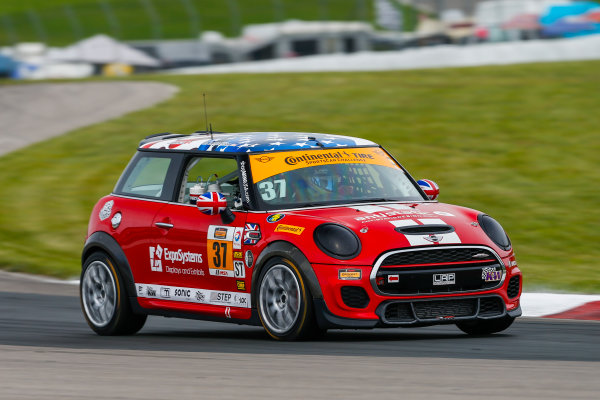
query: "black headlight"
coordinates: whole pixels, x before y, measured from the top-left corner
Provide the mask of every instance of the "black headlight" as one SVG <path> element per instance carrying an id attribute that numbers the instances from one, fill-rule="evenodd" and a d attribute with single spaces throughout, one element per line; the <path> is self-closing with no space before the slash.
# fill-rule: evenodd
<path id="1" fill-rule="evenodd" d="M 325 223 L 316 228 L 313 235 L 315 242 L 321 251 L 334 258 L 344 260 L 350 259 L 355 257 L 360 253 L 361 247 L 360 241 L 356 234 L 351 230 L 341 225 L 330 223 Z"/>
<path id="2" fill-rule="evenodd" d="M 480 214 L 478 217 L 479 224 L 483 230 L 493 242 L 501 248 L 507 251 L 511 249 L 511 244 L 510 240 L 501 225 L 494 219 L 488 215 L 484 214 Z"/>

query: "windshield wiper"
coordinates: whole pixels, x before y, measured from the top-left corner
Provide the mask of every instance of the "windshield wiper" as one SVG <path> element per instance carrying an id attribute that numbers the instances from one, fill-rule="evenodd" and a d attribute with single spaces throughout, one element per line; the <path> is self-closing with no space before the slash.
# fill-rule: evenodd
<path id="1" fill-rule="evenodd" d="M 381 202 L 387 202 L 400 201 L 402 200 L 387 198 L 382 198 L 384 197 L 380 198 L 364 199 L 352 200 L 352 202 L 361 203 Z"/>

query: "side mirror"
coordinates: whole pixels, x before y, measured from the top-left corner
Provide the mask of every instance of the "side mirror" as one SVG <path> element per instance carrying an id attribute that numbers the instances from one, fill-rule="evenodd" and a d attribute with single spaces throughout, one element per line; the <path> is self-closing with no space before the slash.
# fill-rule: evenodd
<path id="1" fill-rule="evenodd" d="M 198 196 L 196 203 L 196 205 L 199 211 L 207 215 L 215 215 L 220 214 L 224 224 L 229 224 L 233 222 L 235 218 L 235 214 L 227 207 L 227 202 L 225 196 L 218 192 L 208 192 Z"/>
<path id="2" fill-rule="evenodd" d="M 422 179 L 417 181 L 418 184 L 422 190 L 423 190 L 430 200 L 436 200 L 439 195 L 440 189 L 439 191 L 439 186 L 433 181 L 425 179 Z"/>

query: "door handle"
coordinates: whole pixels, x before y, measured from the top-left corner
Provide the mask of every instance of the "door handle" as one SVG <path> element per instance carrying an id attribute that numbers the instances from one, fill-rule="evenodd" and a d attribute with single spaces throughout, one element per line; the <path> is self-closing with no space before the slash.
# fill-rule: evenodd
<path id="1" fill-rule="evenodd" d="M 174 225 L 169 223 L 159 222 L 157 222 L 154 224 L 158 227 L 165 229 L 170 229 L 174 227 Z"/>

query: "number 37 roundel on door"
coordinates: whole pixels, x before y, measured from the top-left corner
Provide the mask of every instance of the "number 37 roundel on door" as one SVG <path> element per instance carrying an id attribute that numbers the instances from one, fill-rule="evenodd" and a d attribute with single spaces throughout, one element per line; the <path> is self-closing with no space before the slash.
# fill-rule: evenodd
<path id="1" fill-rule="evenodd" d="M 233 255 L 233 251 L 235 228 L 233 227 L 211 225 L 208 230 L 207 239 L 207 259 L 209 266 L 209 271 L 210 275 L 217 276 L 235 277 L 241 275 L 234 269 Z"/>

